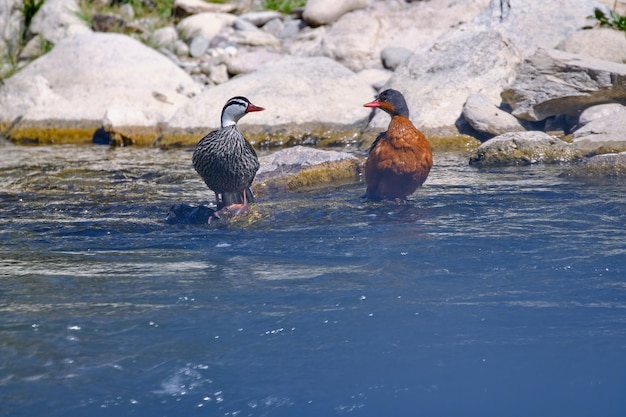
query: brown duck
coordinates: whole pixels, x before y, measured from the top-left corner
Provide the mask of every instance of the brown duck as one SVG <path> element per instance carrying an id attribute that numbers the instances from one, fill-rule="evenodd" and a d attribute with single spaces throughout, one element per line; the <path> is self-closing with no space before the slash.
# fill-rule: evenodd
<path id="1" fill-rule="evenodd" d="M 409 119 L 409 110 L 403 95 L 395 90 L 389 89 L 380 93 L 374 101 L 364 104 L 365 107 L 379 108 L 389 114 L 391 118 L 387 131 L 380 133 L 370 148 L 369 155 L 365 165 L 365 175 L 367 187 L 366 198 L 373 200 L 403 200 L 417 190 L 425 181 L 433 164 L 431 147 L 427 139 L 412 123 Z"/>

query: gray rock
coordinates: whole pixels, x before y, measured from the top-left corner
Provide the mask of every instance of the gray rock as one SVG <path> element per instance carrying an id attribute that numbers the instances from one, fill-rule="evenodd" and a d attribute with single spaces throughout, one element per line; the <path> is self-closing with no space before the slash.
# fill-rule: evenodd
<path id="1" fill-rule="evenodd" d="M 381 52 L 381 59 L 384 67 L 388 69 L 394 70 L 405 60 L 412 54 L 412 51 L 406 48 L 398 47 L 386 47 Z"/>
<path id="2" fill-rule="evenodd" d="M 280 39 L 290 38 L 296 36 L 306 25 L 304 21 L 299 19 L 288 19 L 284 24 L 284 28 L 277 35 Z M 274 33 L 272 32 L 268 30 L 268 33 Z"/>
<path id="3" fill-rule="evenodd" d="M 348 159 L 353 160 L 358 160 L 355 156 L 346 152 L 323 150 L 302 146 L 294 146 L 294 147 L 282 149 L 259 158 L 260 164 L 261 165 L 257 174 L 257 181 L 262 180 L 271 176 L 298 171 L 305 167 L 317 165 L 329 162 L 334 162 Z"/>
<path id="4" fill-rule="evenodd" d="M 78 17 L 80 10 L 75 0 L 46 0 L 32 19 L 29 30 L 33 34 L 38 34 L 44 39 L 55 44 L 67 37 L 91 32 L 91 30 L 85 22 Z"/>
<path id="5" fill-rule="evenodd" d="M 177 40 L 174 45 L 174 53 L 179 57 L 184 57 L 189 55 L 189 47 L 185 42 L 181 40 Z"/>
<path id="6" fill-rule="evenodd" d="M 584 178 L 591 178 L 596 179 L 599 177 L 605 179 L 626 179 L 626 151 L 619 153 L 612 153 L 597 155 L 587 158 L 580 164 L 578 164 L 569 169 L 564 175 L 569 177 Z"/>
<path id="7" fill-rule="evenodd" d="M 15 57 L 23 29 L 23 17 L 21 9 L 22 0 L 5 0 L 0 7 L 0 74 L 4 73 L 4 65 L 6 62 L 8 68 L 9 56 Z"/>
<path id="8" fill-rule="evenodd" d="M 573 143 L 580 149 L 587 152 L 603 153 L 602 148 L 610 150 L 614 152 L 620 152 L 626 150 L 626 135 L 623 133 L 626 132 L 626 107 L 623 108 L 604 117 L 591 121 L 581 128 L 575 131 L 573 135 Z"/>
<path id="9" fill-rule="evenodd" d="M 253 51 L 240 53 L 231 57 L 226 58 L 226 63 L 228 68 L 228 72 L 233 75 L 249 73 L 253 72 L 265 64 L 277 61 L 283 57 L 282 55 L 276 53 L 270 52 L 265 49 L 260 49 Z"/>
<path id="10" fill-rule="evenodd" d="M 555 48 L 566 52 L 575 53 L 587 56 L 593 58 L 621 63 L 626 63 L 626 37 L 623 32 L 607 28 L 599 28 L 591 30 L 580 30 L 572 33 Z"/>
<path id="11" fill-rule="evenodd" d="M 352 138 L 365 124 L 370 111 L 362 106 L 373 97 L 373 89 L 345 67 L 327 58 L 301 58 L 289 57 L 259 68 L 256 72 L 235 77 L 227 83 L 208 89 L 179 110 L 170 120 L 169 127 L 164 133 L 161 144 L 165 146 L 183 143 L 189 144 L 196 143 L 201 135 L 219 127 L 221 109 L 228 99 L 235 95 L 244 95 L 255 104 L 266 108 L 264 112 L 255 113 L 241 120 L 239 124 L 250 140 L 258 144 L 286 145 L 306 141 L 313 143 L 317 141 Z"/>
<path id="12" fill-rule="evenodd" d="M 216 64 L 211 67 L 209 75 L 209 79 L 212 83 L 217 84 L 221 84 L 225 83 L 229 80 L 229 76 L 228 71 L 226 64 Z"/>
<path id="13" fill-rule="evenodd" d="M 134 10 L 131 4 L 127 3 L 125 3 L 120 6 L 120 15 L 127 21 L 131 21 L 134 19 L 135 15 Z"/>
<path id="14" fill-rule="evenodd" d="M 309 25 L 314 26 L 326 25 L 335 22 L 343 15 L 351 11 L 364 8 L 367 6 L 367 0 L 344 0 L 340 1 L 332 0 L 308 0 L 303 13 L 303 18 Z"/>
<path id="15" fill-rule="evenodd" d="M 258 12 L 250 12 L 240 15 L 240 18 L 245 20 L 253 24 L 258 27 L 263 26 L 269 22 L 276 19 L 281 20 L 283 16 L 282 14 L 276 11 L 262 11 Z"/>
<path id="16" fill-rule="evenodd" d="M 166 57 L 141 43 L 121 34 L 88 33 L 67 38 L 60 42 L 47 54 L 34 61 L 12 77 L 5 80 L 0 89 L 0 131 L 10 129 L 9 136 L 16 141 L 39 138 L 31 136 L 36 132 L 51 141 L 65 140 L 69 130 L 83 141 L 90 141 L 92 133 L 100 126 L 107 110 L 114 105 L 122 105 L 134 108 L 141 108 L 145 114 L 154 115 L 154 120 L 165 121 L 181 106 L 189 100 L 188 95 L 199 92 L 199 88 L 187 74 Z M 156 132 L 157 126 L 151 126 L 151 132 Z"/>
<path id="17" fill-rule="evenodd" d="M 591 122 L 596 120 L 624 110 L 624 106 L 618 103 L 606 103 L 608 104 L 603 104 L 592 106 L 584 110 L 580 115 L 578 122 L 578 128 L 582 127 Z"/>
<path id="18" fill-rule="evenodd" d="M 176 29 L 170 26 L 166 27 L 160 28 L 150 34 L 148 42 L 150 45 L 156 48 L 160 48 L 162 47 L 171 50 L 175 50 L 178 39 L 178 35 Z"/>
<path id="19" fill-rule="evenodd" d="M 473 92 L 480 92 L 493 102 L 499 102 L 499 95 L 503 87 L 511 82 L 514 71 L 521 58 L 518 51 L 498 31 L 487 31 L 471 27 L 464 30 L 454 31 L 443 37 L 428 50 L 413 54 L 397 68 L 386 87 L 396 89 L 403 93 L 409 107 L 413 122 L 428 135 L 453 135 L 458 133 L 456 125 L 468 96 Z M 387 127 L 388 117 L 379 111 L 371 121 L 370 126 L 377 129 Z"/>
<path id="20" fill-rule="evenodd" d="M 525 165 L 540 163 L 558 163 L 574 161 L 579 158 L 575 146 L 542 132 L 530 131 L 526 132 L 512 132 L 501 135 L 487 141 L 477 148 L 474 154 L 470 159 L 470 164 L 484 166 Z"/>
<path id="21" fill-rule="evenodd" d="M 278 38 L 285 29 L 285 24 L 283 20 L 278 18 L 271 20 L 264 25 L 262 26 L 262 30 Z"/>
<path id="22" fill-rule="evenodd" d="M 555 115 L 565 115 L 578 116 L 583 109 L 592 105 L 615 101 L 626 101 L 626 64 L 620 64 L 588 58 L 584 56 L 555 50 L 539 50 L 522 64 L 518 71 L 518 75 L 513 84 L 502 92 L 502 99 L 511 106 L 513 115 L 524 120 L 539 121 Z"/>
<path id="23" fill-rule="evenodd" d="M 256 25 L 249 21 L 240 17 L 234 21 L 233 26 L 234 29 L 242 31 L 258 31 L 260 30 Z"/>
<path id="24" fill-rule="evenodd" d="M 253 31 L 236 31 L 229 36 L 229 40 L 233 42 L 237 43 L 241 45 L 254 46 L 263 46 L 278 47 L 280 43 L 278 39 L 274 36 L 268 33 L 258 30 Z"/>
<path id="25" fill-rule="evenodd" d="M 202 56 L 207 50 L 209 46 L 210 40 L 200 33 L 199 35 L 194 36 L 189 45 L 189 55 L 195 58 Z"/>
<path id="26" fill-rule="evenodd" d="M 472 93 L 468 98 L 463 108 L 463 115 L 467 122 L 476 130 L 483 133 L 487 133 L 495 136 L 510 132 L 523 131 L 525 130 L 517 118 L 499 108 L 490 101 L 486 96 L 476 93 Z"/>

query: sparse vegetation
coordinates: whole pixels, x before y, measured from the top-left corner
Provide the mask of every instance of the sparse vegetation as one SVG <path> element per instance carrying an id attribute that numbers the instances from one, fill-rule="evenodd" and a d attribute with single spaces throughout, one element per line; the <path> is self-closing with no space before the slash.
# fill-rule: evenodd
<path id="1" fill-rule="evenodd" d="M 619 15 L 616 11 L 612 10 L 609 11 L 608 15 L 603 11 L 597 8 L 594 11 L 594 15 L 589 17 L 596 19 L 598 27 L 604 27 L 622 31 L 626 31 L 626 16 Z"/>

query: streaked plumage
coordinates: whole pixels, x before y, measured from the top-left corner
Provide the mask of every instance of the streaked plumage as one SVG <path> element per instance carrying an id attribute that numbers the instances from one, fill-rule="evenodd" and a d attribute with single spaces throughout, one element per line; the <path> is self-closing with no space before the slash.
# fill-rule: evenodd
<path id="1" fill-rule="evenodd" d="M 223 108 L 221 118 L 221 128 L 210 133 L 200 140 L 196 147 L 192 158 L 193 166 L 209 188 L 215 192 L 218 210 L 231 205 L 240 204 L 245 205 L 253 201 L 254 197 L 250 188 L 259 167 L 259 162 L 255 151 L 237 127 L 237 121 L 249 112 L 263 111 L 263 108 L 251 104 L 249 100 L 244 97 L 237 96 L 230 99 Z"/>
<path id="2" fill-rule="evenodd" d="M 404 199 L 418 189 L 425 181 L 433 164 L 431 147 L 427 139 L 412 123 L 409 119 L 409 111 L 404 98 L 400 92 L 392 89 L 388 89 L 379 94 L 375 100 L 363 106 L 368 107 L 379 108 L 389 114 L 392 118 L 386 132 L 380 133 L 372 145 L 365 166 L 365 174 L 367 186 L 366 197 L 371 200 L 396 199 Z"/>

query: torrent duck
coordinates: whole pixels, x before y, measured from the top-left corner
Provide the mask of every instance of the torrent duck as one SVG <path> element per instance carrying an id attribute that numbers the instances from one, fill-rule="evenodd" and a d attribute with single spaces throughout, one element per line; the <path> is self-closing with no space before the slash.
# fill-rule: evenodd
<path id="1" fill-rule="evenodd" d="M 395 90 L 389 89 L 380 93 L 374 101 L 364 104 L 365 107 L 378 108 L 389 114 L 391 118 L 387 131 L 380 133 L 372 145 L 365 166 L 365 175 L 367 187 L 365 197 L 371 200 L 404 200 L 423 184 L 427 177 L 433 164 L 431 147 L 427 139 L 412 123 L 409 119 L 409 110 L 403 95 Z"/>
<path id="2" fill-rule="evenodd" d="M 245 138 L 237 126 L 237 122 L 247 113 L 261 111 L 265 109 L 254 105 L 245 97 L 238 96 L 229 99 L 223 108 L 221 115 L 221 128 L 210 133 L 200 140 L 195 149 L 192 158 L 193 166 L 209 188 L 215 193 L 217 208 L 214 217 L 219 218 L 220 209 L 227 207 L 233 210 L 233 214 L 239 214 L 247 209 L 247 204 L 254 201 L 254 196 L 250 188 L 259 166 L 258 156 L 252 146 Z"/>

